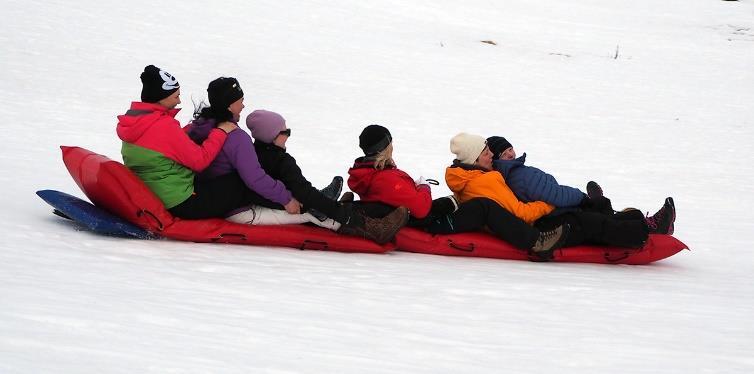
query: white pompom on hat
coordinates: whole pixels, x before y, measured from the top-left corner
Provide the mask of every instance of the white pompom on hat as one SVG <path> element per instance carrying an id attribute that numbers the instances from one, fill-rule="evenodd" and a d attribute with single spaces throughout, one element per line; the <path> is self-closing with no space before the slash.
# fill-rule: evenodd
<path id="1" fill-rule="evenodd" d="M 486 139 L 481 136 L 465 133 L 459 133 L 452 138 L 450 142 L 450 151 L 456 155 L 456 159 L 462 163 L 467 164 L 474 164 L 479 156 L 484 150 L 486 146 Z"/>

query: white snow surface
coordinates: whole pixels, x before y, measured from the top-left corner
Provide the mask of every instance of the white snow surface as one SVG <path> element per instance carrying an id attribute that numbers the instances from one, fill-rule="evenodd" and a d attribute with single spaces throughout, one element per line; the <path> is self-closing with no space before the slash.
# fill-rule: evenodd
<path id="1" fill-rule="evenodd" d="M 65 2 L 0 0 L 0 111 L 7 136 L 0 160 L 0 373 L 754 373 L 754 254 L 751 243 L 754 175 L 754 0 L 731 2 L 713 0 L 367 1 L 95 1 Z M 139 73 L 150 63 L 175 74 L 182 86 L 182 124 L 190 120 L 193 100 L 205 99 L 207 83 L 218 76 L 237 76 L 247 96 L 244 116 L 259 107 L 283 113 L 293 131 L 288 147 L 312 182 L 322 187 L 335 175 L 343 175 L 359 152 L 357 136 L 365 124 L 380 123 L 393 132 L 397 165 L 411 174 L 441 179 L 450 160 L 449 139 L 459 131 L 506 136 L 531 164 L 553 173 L 562 183 L 581 187 L 596 179 L 617 207 L 633 206 L 654 214 L 666 196 L 674 196 L 678 212 L 675 235 L 692 249 L 649 266 L 535 263 L 422 255 L 401 252 L 373 255 L 155 240 L 140 241 L 94 235 L 50 214 L 52 209 L 34 195 L 35 190 L 56 189 L 84 197 L 62 165 L 59 145 L 78 145 L 120 160 L 115 121 L 140 94 Z M 449 194 L 447 186 L 432 187 L 435 197 Z"/>

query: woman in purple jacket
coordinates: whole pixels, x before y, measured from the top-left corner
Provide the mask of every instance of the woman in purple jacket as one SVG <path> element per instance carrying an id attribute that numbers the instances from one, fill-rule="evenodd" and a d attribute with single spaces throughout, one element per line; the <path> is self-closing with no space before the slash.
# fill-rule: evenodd
<path id="1" fill-rule="evenodd" d="M 269 176 L 260 165 L 250 136 L 245 131 L 238 129 L 228 134 L 221 151 L 207 169 L 196 176 L 200 179 L 210 179 L 235 172 L 239 175 L 249 189 L 260 195 L 259 204 L 229 212 L 226 219 L 239 223 L 254 224 L 293 224 L 311 222 L 323 227 L 336 230 L 341 226 L 331 219 L 321 221 L 308 213 L 300 214 L 301 205 L 292 195 L 283 183 Z M 184 129 L 195 142 L 201 143 L 218 123 L 229 121 L 237 124 L 244 106 L 243 92 L 236 78 L 221 77 L 209 83 L 208 92 L 209 106 L 200 105 L 194 115 L 194 120 Z M 285 207 L 285 211 L 279 209 L 279 206 Z"/>

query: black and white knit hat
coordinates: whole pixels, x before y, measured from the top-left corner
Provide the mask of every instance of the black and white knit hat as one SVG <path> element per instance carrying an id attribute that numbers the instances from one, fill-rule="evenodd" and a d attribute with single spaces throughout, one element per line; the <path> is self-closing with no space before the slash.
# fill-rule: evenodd
<path id="1" fill-rule="evenodd" d="M 147 103 L 156 103 L 168 97 L 178 90 L 180 86 L 176 78 L 167 72 L 153 65 L 147 65 L 144 69 L 140 76 L 143 86 L 141 94 L 141 101 Z"/>

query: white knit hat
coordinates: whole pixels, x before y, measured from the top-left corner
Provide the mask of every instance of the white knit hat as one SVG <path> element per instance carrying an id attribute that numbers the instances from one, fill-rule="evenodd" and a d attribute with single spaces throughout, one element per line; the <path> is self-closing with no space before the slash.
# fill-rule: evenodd
<path id="1" fill-rule="evenodd" d="M 452 138 L 450 142 L 450 151 L 456 155 L 456 159 L 465 164 L 474 164 L 477 159 L 484 150 L 486 146 L 486 140 L 484 137 L 476 135 L 464 133 L 459 133 Z"/>

